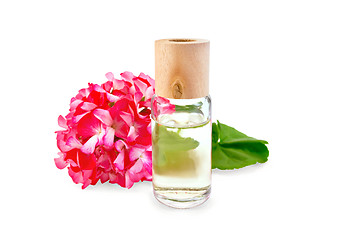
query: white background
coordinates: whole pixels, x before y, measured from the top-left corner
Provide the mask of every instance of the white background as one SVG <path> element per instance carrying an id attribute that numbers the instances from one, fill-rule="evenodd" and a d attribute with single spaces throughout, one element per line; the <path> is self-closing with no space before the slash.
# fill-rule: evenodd
<path id="1" fill-rule="evenodd" d="M 1 155 L 0 239 L 203 239 L 211 237 L 225 239 L 360 239 L 360 197 L 359 193 L 360 173 L 359 141 L 360 20 L 359 1 L 278 1 L 184 1 L 0 1 L 0 41 Z M 211 93 L 213 101 L 213 117 L 249 135 L 269 142 L 270 157 L 267 163 L 233 171 L 213 171 L 212 197 L 202 206 L 188 210 L 175 210 L 162 205 L 153 198 L 151 182 L 137 183 L 129 190 L 110 184 L 91 186 L 84 190 L 73 183 L 66 170 L 56 169 L 53 159 L 58 153 L 54 131 L 61 129 L 57 125 L 57 116 L 67 114 L 70 98 L 89 82 L 100 83 L 106 81 L 104 74 L 111 71 L 117 74 L 129 70 L 137 75 L 142 72 L 154 77 L 154 39 L 177 38 L 205 38 L 211 40 Z"/>

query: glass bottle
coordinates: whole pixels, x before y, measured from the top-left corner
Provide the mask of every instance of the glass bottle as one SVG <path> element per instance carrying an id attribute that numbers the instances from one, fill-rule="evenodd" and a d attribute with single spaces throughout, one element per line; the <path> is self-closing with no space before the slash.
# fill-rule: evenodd
<path id="1" fill-rule="evenodd" d="M 211 187 L 211 134 L 212 130 L 211 119 L 211 99 L 209 95 L 209 41 L 198 39 L 164 39 L 155 41 L 155 94 L 152 99 L 152 115 L 153 177 L 153 187 L 155 198 L 165 205 L 177 208 L 190 208 L 201 204 L 209 198 Z"/>

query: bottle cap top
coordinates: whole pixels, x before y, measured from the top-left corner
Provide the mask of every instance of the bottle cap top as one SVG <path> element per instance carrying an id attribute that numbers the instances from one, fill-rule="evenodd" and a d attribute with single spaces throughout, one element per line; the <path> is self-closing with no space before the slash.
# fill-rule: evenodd
<path id="1" fill-rule="evenodd" d="M 210 43 L 208 40 L 200 39 L 163 39 L 155 41 L 155 92 L 158 96 L 176 99 L 185 99 L 200 98 L 209 95 L 209 49 Z"/>

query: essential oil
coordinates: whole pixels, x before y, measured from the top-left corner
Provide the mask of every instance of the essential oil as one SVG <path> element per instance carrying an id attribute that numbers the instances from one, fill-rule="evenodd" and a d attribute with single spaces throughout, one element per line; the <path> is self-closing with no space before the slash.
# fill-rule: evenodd
<path id="1" fill-rule="evenodd" d="M 209 198 L 211 187 L 211 149 L 212 140 L 211 135 L 212 131 L 211 118 L 211 100 L 209 94 L 208 74 L 209 62 L 209 41 L 196 39 L 165 39 L 156 41 L 155 46 L 155 96 L 153 96 L 151 105 L 152 133 L 153 190 L 155 198 L 165 205 L 177 208 L 190 208 L 201 204 Z"/>
<path id="2" fill-rule="evenodd" d="M 195 200 L 206 199 L 210 193 L 211 177 L 211 121 L 198 113 L 174 113 L 176 114 L 162 116 L 158 121 L 153 121 L 153 129 L 152 133 L 153 143 L 153 186 L 157 198 L 168 202 L 173 200 L 177 201 L 190 202 L 187 206 L 193 204 Z"/>

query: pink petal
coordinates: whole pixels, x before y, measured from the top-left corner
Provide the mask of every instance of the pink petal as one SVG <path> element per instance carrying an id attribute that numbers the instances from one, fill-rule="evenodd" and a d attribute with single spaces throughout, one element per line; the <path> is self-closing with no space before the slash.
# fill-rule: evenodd
<path id="1" fill-rule="evenodd" d="M 95 148 L 99 141 L 98 136 L 99 135 L 95 135 L 93 136 L 81 147 L 81 151 L 86 154 L 92 154 L 94 152 Z"/>
<path id="2" fill-rule="evenodd" d="M 140 148 L 134 147 L 132 147 L 129 152 L 129 159 L 130 161 L 134 161 L 138 159 L 139 159 L 139 158 L 144 151 L 145 150 Z"/>
<path id="3" fill-rule="evenodd" d="M 128 134 L 128 139 L 129 141 L 133 141 L 135 140 L 137 136 L 136 134 L 135 127 L 133 126 L 131 126 Z"/>
<path id="4" fill-rule="evenodd" d="M 93 87 L 94 87 L 94 91 L 96 91 L 102 93 L 106 93 L 106 92 L 100 85 L 96 84 L 94 84 Z"/>
<path id="5" fill-rule="evenodd" d="M 149 125 L 148 123 L 147 129 L 148 133 L 150 133 L 151 135 L 152 131 L 152 127 L 151 122 Z"/>
<path id="6" fill-rule="evenodd" d="M 72 119 L 73 121 L 73 123 L 78 123 L 83 117 L 89 113 L 90 112 L 86 112 L 84 113 L 76 116 Z"/>
<path id="7" fill-rule="evenodd" d="M 116 96 L 112 94 L 108 93 L 106 93 L 107 99 L 111 102 L 115 102 L 119 100 L 121 98 L 118 96 Z"/>
<path id="8" fill-rule="evenodd" d="M 66 145 L 65 139 L 66 141 L 67 134 L 64 133 L 64 131 L 58 131 L 56 132 L 57 134 L 57 145 L 61 152 L 68 152 L 70 149 L 70 147 Z"/>
<path id="9" fill-rule="evenodd" d="M 130 189 L 133 185 L 134 183 L 131 179 L 129 175 L 129 172 L 126 172 L 125 177 L 125 184 L 126 188 Z"/>
<path id="10" fill-rule="evenodd" d="M 90 111 L 96 108 L 97 106 L 96 104 L 88 102 L 84 102 L 82 106 L 80 108 L 86 111 Z"/>
<path id="11" fill-rule="evenodd" d="M 123 111 L 119 113 L 119 118 L 120 116 L 122 120 L 129 126 L 131 125 L 134 119 L 133 115 L 127 112 L 126 112 Z"/>
<path id="12" fill-rule="evenodd" d="M 151 99 L 154 94 L 154 88 L 151 86 L 147 88 L 145 92 L 145 99 Z"/>
<path id="13" fill-rule="evenodd" d="M 64 128 L 67 129 L 68 127 L 66 123 L 66 119 L 62 116 L 60 115 L 58 118 L 58 124 L 59 126 Z"/>
<path id="14" fill-rule="evenodd" d="M 135 103 L 137 103 L 142 99 L 143 95 L 141 92 L 136 92 L 134 96 Z"/>
<path id="15" fill-rule="evenodd" d="M 84 88 L 80 90 L 79 89 L 79 93 L 76 97 L 76 98 L 81 99 L 84 97 L 88 97 L 90 93 L 90 89 L 88 88 Z"/>
<path id="16" fill-rule="evenodd" d="M 155 86 L 155 80 L 153 79 L 149 76 L 143 73 L 140 73 L 139 78 L 141 78 L 146 79 L 151 86 Z"/>
<path id="17" fill-rule="evenodd" d="M 111 81 L 115 80 L 114 79 L 114 76 L 112 72 L 109 72 L 105 74 L 106 78 Z"/>
<path id="18" fill-rule="evenodd" d="M 117 157 L 114 162 L 114 164 L 119 170 L 123 170 L 124 168 L 124 163 L 125 151 L 120 151 Z"/>
<path id="19" fill-rule="evenodd" d="M 72 137 L 69 137 L 66 143 L 66 145 L 70 147 L 70 150 L 76 148 L 80 149 L 82 146 L 82 145 L 75 137 L 71 136 Z"/>
<path id="20" fill-rule="evenodd" d="M 152 174 L 152 153 L 151 151 L 147 151 L 142 154 L 142 158 L 141 159 L 145 168 L 149 174 Z"/>
<path id="21" fill-rule="evenodd" d="M 91 180 L 90 179 L 86 179 L 83 184 L 82 187 L 82 189 L 84 189 L 90 185 L 91 184 Z"/>
<path id="22" fill-rule="evenodd" d="M 109 175 L 109 179 L 110 183 L 116 183 L 123 187 L 125 187 L 125 176 L 123 172 L 121 171 L 119 172 L 115 173 L 117 174 L 110 172 Z"/>
<path id="23" fill-rule="evenodd" d="M 123 77 L 126 81 L 132 82 L 132 80 L 134 77 L 133 73 L 127 71 L 125 72 L 124 72 L 120 74 L 122 78 Z"/>
<path id="24" fill-rule="evenodd" d="M 77 165 L 83 170 L 91 170 L 95 168 L 96 166 L 96 162 L 97 160 L 94 154 L 86 154 L 78 150 L 76 150 L 76 157 Z"/>
<path id="25" fill-rule="evenodd" d="M 114 129 L 110 127 L 109 126 L 106 130 L 106 132 L 103 138 L 103 142 L 105 146 L 112 147 L 114 145 L 114 141 L 115 129 Z"/>
<path id="26" fill-rule="evenodd" d="M 122 140 L 119 140 L 115 142 L 115 149 L 119 152 L 123 151 L 124 147 L 125 148 L 127 149 L 128 147 L 126 143 Z"/>
<path id="27" fill-rule="evenodd" d="M 104 154 L 99 157 L 98 158 L 96 162 L 97 162 L 98 167 L 100 167 L 107 171 L 108 171 L 112 168 L 111 167 L 110 161 L 112 161 L 109 156 L 108 154 Z"/>
<path id="28" fill-rule="evenodd" d="M 108 81 L 104 83 L 100 86 L 107 92 L 110 92 L 113 86 L 113 82 L 112 81 Z"/>
<path id="29" fill-rule="evenodd" d="M 113 117 L 115 118 L 118 113 L 118 112 L 123 111 L 127 111 L 129 107 L 129 101 L 131 101 L 134 99 L 129 99 L 125 97 L 124 96 L 121 100 L 117 101 L 113 107 L 109 110 L 111 112 L 112 116 Z"/>
<path id="30" fill-rule="evenodd" d="M 102 126 L 101 125 L 100 130 L 98 134 L 98 141 L 99 139 L 98 145 L 100 145 L 104 144 L 104 138 L 107 132 L 107 130 Z"/>
<path id="31" fill-rule="evenodd" d="M 133 84 L 129 89 L 129 93 L 132 95 L 134 95 L 136 91 L 135 87 Z"/>
<path id="32" fill-rule="evenodd" d="M 77 172 L 75 172 L 70 166 L 68 169 L 68 172 L 74 183 L 78 184 L 79 183 L 83 182 L 83 177 L 81 171 Z"/>
<path id="33" fill-rule="evenodd" d="M 82 170 L 83 174 L 83 178 L 85 179 L 89 179 L 91 176 L 93 172 L 93 170 Z"/>
<path id="34" fill-rule="evenodd" d="M 111 126 L 113 122 L 113 120 L 108 110 L 100 109 L 98 108 L 93 111 L 94 116 L 106 125 L 109 126 Z"/>
<path id="35" fill-rule="evenodd" d="M 114 79 L 113 83 L 113 87 L 115 90 L 119 90 L 124 88 L 125 84 L 123 80 Z"/>
<path id="36" fill-rule="evenodd" d="M 101 121 L 92 114 L 88 114 L 82 118 L 81 119 L 78 123 L 77 128 L 77 133 L 81 136 L 85 138 L 91 137 L 95 135 L 100 133 L 102 130 L 102 125 Z"/>
<path id="37" fill-rule="evenodd" d="M 142 178 L 143 180 L 144 174 L 146 174 L 148 175 L 146 171 L 143 171 L 143 165 L 141 161 L 137 161 L 129 170 L 127 173 L 128 173 L 129 177 L 132 182 L 139 182 Z"/>
<path id="38" fill-rule="evenodd" d="M 77 99 L 73 98 L 75 99 L 71 101 L 70 106 L 70 111 L 74 111 L 77 107 L 77 106 L 83 102 L 82 100 Z"/>
<path id="39" fill-rule="evenodd" d="M 65 154 L 64 154 L 60 152 L 58 153 L 59 157 L 54 159 L 55 161 L 56 167 L 60 169 L 66 168 L 65 167 L 69 164 L 67 163 L 69 162 L 65 161 Z"/>
<path id="40" fill-rule="evenodd" d="M 137 79 L 133 82 L 135 83 L 135 87 L 137 92 L 142 92 L 140 93 L 144 94 L 148 86 L 147 85 L 147 84 L 142 81 L 138 79 Z"/>
<path id="41" fill-rule="evenodd" d="M 102 183 L 104 183 L 109 180 L 109 174 L 107 173 L 102 173 L 100 177 L 101 184 Z"/>
<path id="42" fill-rule="evenodd" d="M 111 172 L 109 172 L 109 179 L 110 183 L 112 183 L 116 181 L 117 177 L 117 175 L 115 173 Z"/>
<path id="43" fill-rule="evenodd" d="M 135 163 L 130 169 L 132 173 L 139 173 L 143 168 L 143 162 L 140 160 L 136 161 Z"/>
<path id="44" fill-rule="evenodd" d="M 144 172 L 144 177 L 143 175 L 144 179 L 144 180 L 148 181 L 152 181 L 152 173 Z"/>
<path id="45" fill-rule="evenodd" d="M 128 134 L 129 128 L 124 122 L 116 122 L 114 125 L 115 132 L 115 136 L 116 136 L 122 139 L 126 139 Z"/>

